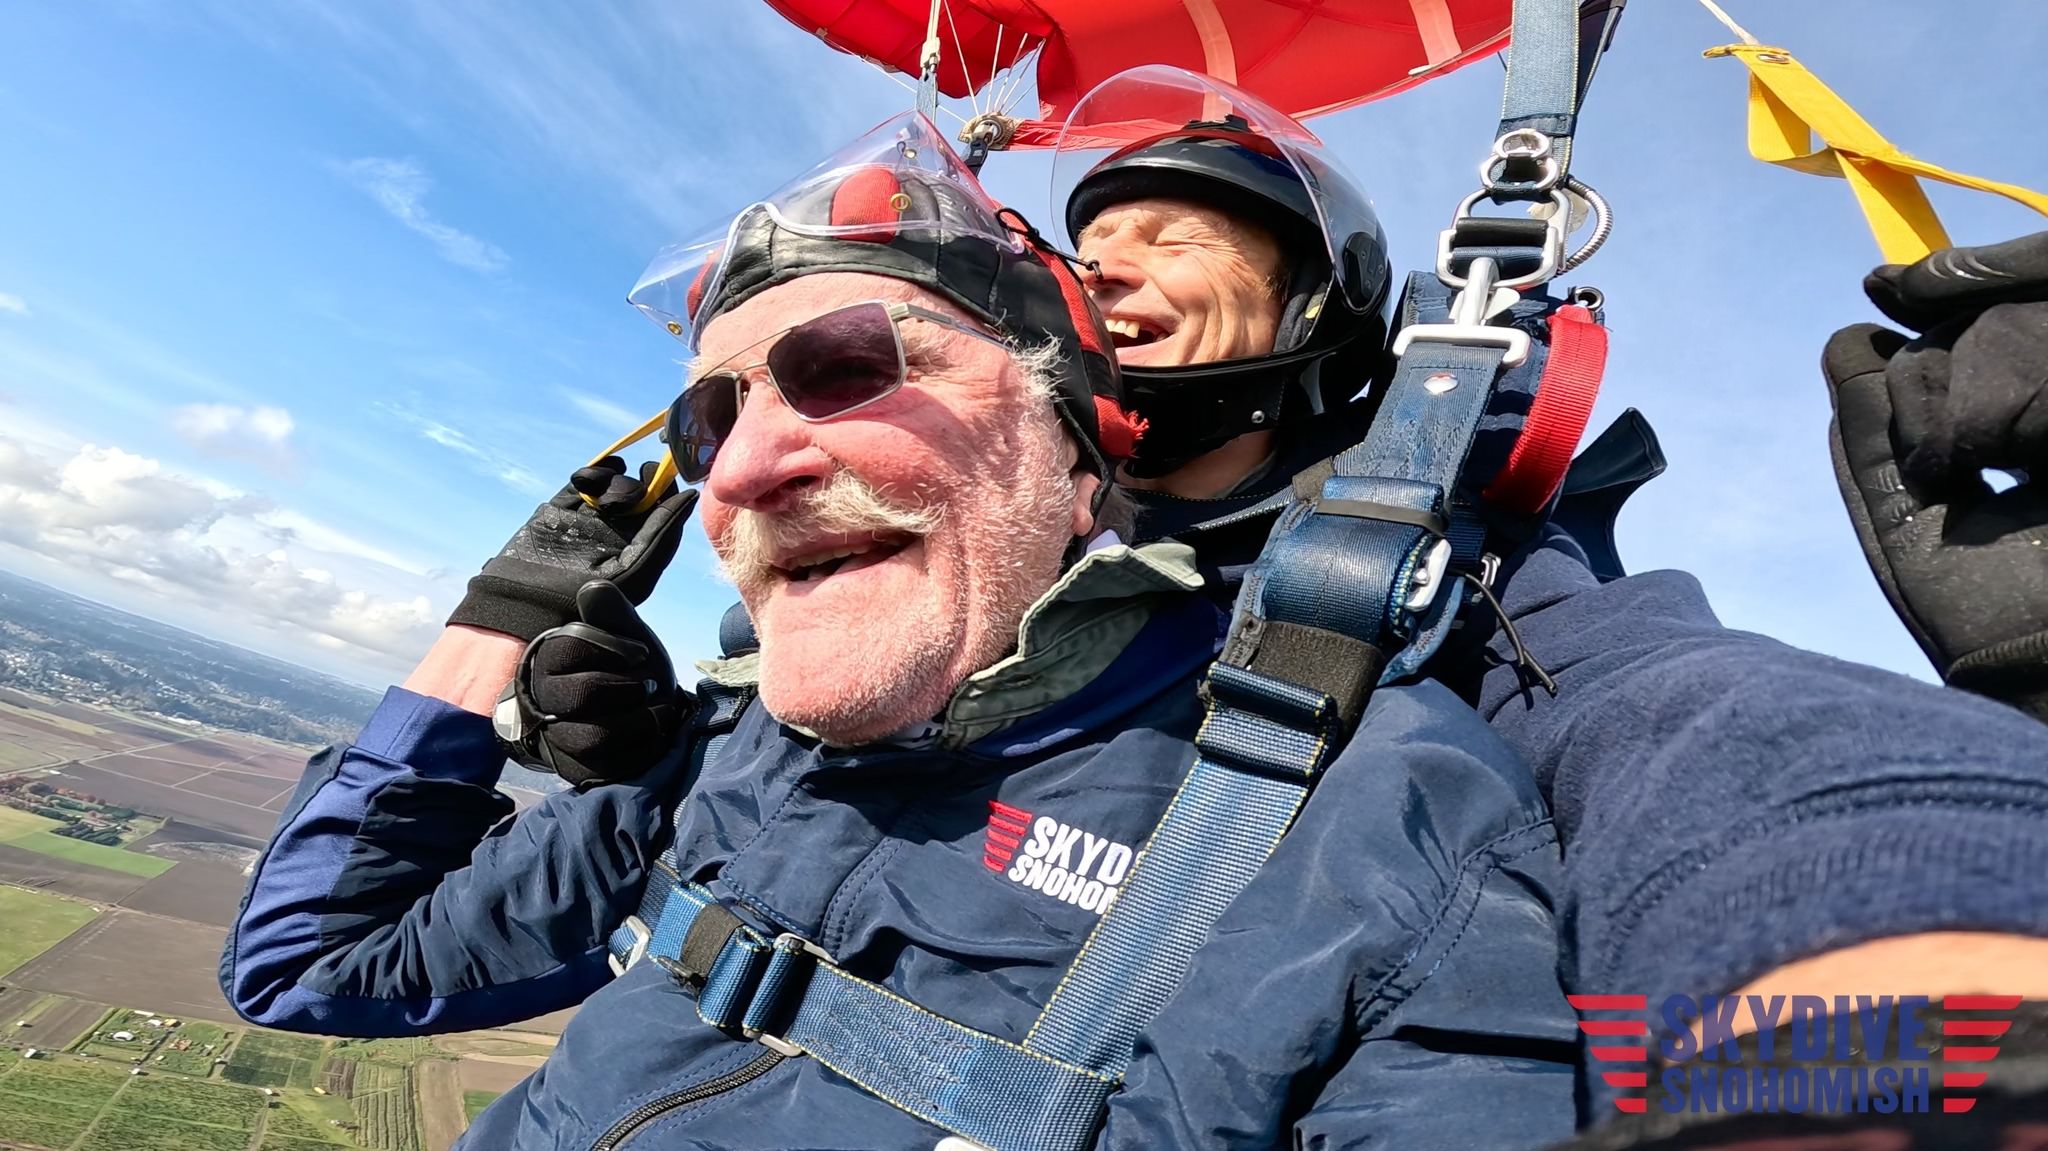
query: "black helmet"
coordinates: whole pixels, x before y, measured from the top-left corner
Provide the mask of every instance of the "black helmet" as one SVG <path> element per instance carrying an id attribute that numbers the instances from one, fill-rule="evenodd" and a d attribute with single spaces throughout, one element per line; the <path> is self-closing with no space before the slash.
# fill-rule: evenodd
<path id="1" fill-rule="evenodd" d="M 1128 468 L 1138 476 L 1161 476 L 1245 433 L 1299 425 L 1306 419 L 1345 406 L 1363 390 L 1382 357 L 1392 276 L 1385 237 L 1369 199 L 1304 126 L 1236 88 L 1186 70 L 1154 65 L 1127 71 L 1101 85 L 1077 104 L 1063 131 L 1054 165 L 1055 192 L 1067 186 L 1064 222 L 1070 245 L 1100 213 L 1118 204 L 1152 197 L 1199 202 L 1271 231 L 1281 248 L 1287 274 L 1274 349 L 1265 355 L 1170 368 L 1125 367 L 1127 402 L 1150 423 L 1147 436 Z"/>

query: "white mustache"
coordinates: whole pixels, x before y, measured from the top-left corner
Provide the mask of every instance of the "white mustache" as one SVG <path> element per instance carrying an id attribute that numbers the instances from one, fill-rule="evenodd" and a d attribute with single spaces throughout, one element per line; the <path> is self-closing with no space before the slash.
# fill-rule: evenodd
<path id="1" fill-rule="evenodd" d="M 728 577 L 742 590 L 759 585 L 778 571 L 771 558 L 792 551 L 817 538 L 839 535 L 898 536 L 929 534 L 944 518 L 943 506 L 905 507 L 889 502 L 867 482 L 842 469 L 822 486 L 807 492 L 793 509 L 775 514 L 739 509 L 724 534 L 712 542 Z"/>

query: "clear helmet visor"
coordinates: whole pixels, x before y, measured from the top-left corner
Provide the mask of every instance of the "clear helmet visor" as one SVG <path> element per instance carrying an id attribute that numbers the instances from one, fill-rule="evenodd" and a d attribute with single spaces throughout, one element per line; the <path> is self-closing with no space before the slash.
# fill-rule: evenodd
<path id="1" fill-rule="evenodd" d="M 899 238 L 928 243 L 970 238 L 1021 251 L 1021 239 L 999 219 L 999 208 L 943 136 L 923 115 L 913 111 L 895 116 L 780 189 L 701 233 L 696 239 L 662 249 L 628 294 L 629 303 L 695 350 L 701 332 L 698 314 L 703 301 L 716 299 L 742 223 L 755 223 L 764 215 L 781 231 L 808 237 L 882 243 Z"/>
<path id="2" fill-rule="evenodd" d="M 1083 248 L 1069 217 L 1075 193 L 1086 181 L 1090 204 L 1100 204 L 1107 186 L 1129 193 L 1148 188 L 1171 189 L 1176 178 L 1229 183 L 1260 199 L 1288 204 L 1288 210 L 1315 233 L 1340 285 L 1353 270 L 1343 251 L 1354 236 L 1380 237 L 1380 227 L 1371 202 L 1307 127 L 1247 92 L 1208 76 L 1166 65 L 1147 65 L 1123 72 L 1098 85 L 1074 106 L 1055 147 L 1051 180 L 1052 204 L 1062 240 L 1072 251 Z M 1113 181 L 1100 178 L 1118 170 L 1132 175 Z M 1186 198 L 1200 201 L 1206 197 L 1192 190 Z"/>

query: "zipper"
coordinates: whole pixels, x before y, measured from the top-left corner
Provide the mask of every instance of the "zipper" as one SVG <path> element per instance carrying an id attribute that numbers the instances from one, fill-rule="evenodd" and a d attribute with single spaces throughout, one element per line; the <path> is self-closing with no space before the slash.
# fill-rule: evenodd
<path id="1" fill-rule="evenodd" d="M 786 1058 L 782 1054 L 765 1049 L 759 1057 L 729 1073 L 679 1092 L 649 1102 L 633 1110 L 602 1136 L 592 1147 L 591 1151 L 613 1151 L 645 1125 L 676 1109 L 698 1103 L 743 1086 L 766 1074 Z"/>

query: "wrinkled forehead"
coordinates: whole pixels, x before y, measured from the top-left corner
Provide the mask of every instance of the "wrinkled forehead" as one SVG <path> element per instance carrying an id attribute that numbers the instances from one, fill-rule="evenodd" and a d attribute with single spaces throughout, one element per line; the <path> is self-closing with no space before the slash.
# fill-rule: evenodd
<path id="1" fill-rule="evenodd" d="M 1079 243 L 1089 243 L 1136 222 L 1147 239 L 1157 239 L 1157 231 L 1171 227 L 1177 234 L 1186 232 L 1189 239 L 1212 239 L 1217 242 L 1241 245 L 1261 241 L 1272 245 L 1271 233 L 1257 223 L 1196 200 L 1156 197 L 1119 202 L 1104 208 L 1082 231 Z"/>
<path id="2" fill-rule="evenodd" d="M 843 306 L 866 301 L 907 302 L 971 323 L 965 312 L 945 297 L 901 279 L 868 273 L 820 272 L 771 287 L 716 317 L 704 330 L 699 345 L 698 365 L 713 366 L 770 336 Z"/>

